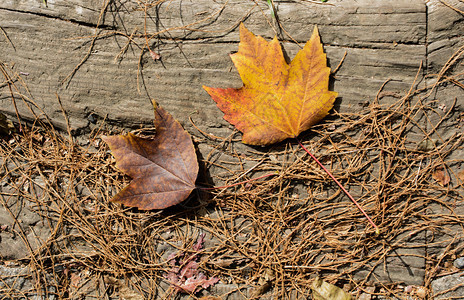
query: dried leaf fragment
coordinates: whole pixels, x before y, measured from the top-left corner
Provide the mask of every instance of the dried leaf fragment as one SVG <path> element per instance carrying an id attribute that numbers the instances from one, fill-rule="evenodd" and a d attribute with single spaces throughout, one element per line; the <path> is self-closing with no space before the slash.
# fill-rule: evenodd
<path id="1" fill-rule="evenodd" d="M 450 177 L 447 171 L 442 167 L 437 167 L 439 168 L 436 168 L 432 175 L 432 179 L 433 178 L 442 186 L 444 186 L 448 185 L 450 181 Z"/>
<path id="2" fill-rule="evenodd" d="M 322 278 L 317 277 L 313 282 L 311 288 L 313 292 L 313 299 L 318 300 L 351 300 L 352 296 L 348 293 L 347 293 L 342 289 L 336 286 L 326 282 L 321 279 Z"/>
<path id="3" fill-rule="evenodd" d="M 161 55 L 159 53 L 152 51 L 154 50 L 149 49 L 149 52 L 151 57 L 154 61 L 159 60 L 161 59 Z"/>
<path id="4" fill-rule="evenodd" d="M 264 270 L 264 274 L 258 279 L 258 282 L 259 286 L 253 289 L 251 293 L 252 297 L 258 297 L 262 295 L 268 291 L 272 286 L 273 282 L 275 281 L 275 277 L 274 272 L 270 269 L 268 268 Z"/>
<path id="5" fill-rule="evenodd" d="M 425 151 L 428 152 L 433 150 L 436 149 L 437 146 L 441 144 L 439 140 L 437 139 L 426 139 L 422 141 L 417 145 L 417 149 L 421 151 Z"/>
<path id="6" fill-rule="evenodd" d="M 112 201 L 144 210 L 161 209 L 180 203 L 187 198 L 195 187 L 195 183 L 198 172 L 198 163 L 194 147 L 190 136 L 174 118 L 161 107 L 156 107 L 155 112 L 156 116 L 155 120 L 156 134 L 155 139 L 140 138 L 133 134 L 113 136 L 103 136 L 102 138 L 109 146 L 116 161 L 116 166 L 124 173 L 132 178 L 131 183 L 113 197 Z"/>
<path id="7" fill-rule="evenodd" d="M 288 138 L 293 138 L 317 123 L 324 118 L 332 107 L 337 93 L 328 90 L 330 70 L 326 63 L 326 55 L 323 50 L 318 31 L 316 26 L 310 39 L 298 53 L 290 64 L 286 62 L 280 45 L 276 37 L 270 42 L 250 32 L 241 23 L 239 51 L 231 56 L 243 82 L 243 87 L 238 89 L 232 88 L 214 88 L 203 86 L 224 113 L 224 119 L 232 124 L 243 133 L 243 142 L 252 145 L 267 145 L 282 141 Z"/>
<path id="8" fill-rule="evenodd" d="M 171 270 L 165 276 L 174 288 L 176 292 L 195 293 L 201 290 L 201 288 L 205 289 L 215 284 L 219 281 L 219 278 L 213 277 L 208 278 L 204 273 L 199 271 L 199 265 L 197 262 L 198 257 L 198 252 L 204 247 L 203 246 L 205 234 L 200 234 L 196 243 L 192 246 L 192 250 L 196 252 L 194 255 L 187 255 L 181 252 L 173 253 L 168 257 L 169 265 L 171 266 Z"/>
<path id="9" fill-rule="evenodd" d="M 462 185 L 464 182 L 464 169 L 462 170 L 458 173 L 458 177 L 461 182 Z"/>
<path id="10" fill-rule="evenodd" d="M 122 283 L 119 287 L 119 295 L 121 299 L 128 300 L 143 300 L 145 299 L 143 295 L 133 290 L 127 286 L 123 284 Z"/>

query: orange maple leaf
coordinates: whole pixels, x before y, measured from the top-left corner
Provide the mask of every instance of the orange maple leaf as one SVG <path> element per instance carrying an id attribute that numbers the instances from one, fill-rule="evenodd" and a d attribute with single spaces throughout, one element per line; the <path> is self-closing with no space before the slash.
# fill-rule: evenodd
<path id="1" fill-rule="evenodd" d="M 224 113 L 224 119 L 232 124 L 243 133 L 242 142 L 253 145 L 267 145 L 281 141 L 287 138 L 295 138 L 301 133 L 317 123 L 325 117 L 333 106 L 334 101 L 338 93 L 328 90 L 330 69 L 326 64 L 326 55 L 323 50 L 318 31 L 316 26 L 310 39 L 289 65 L 286 62 L 280 45 L 276 37 L 270 42 L 259 36 L 254 35 L 241 23 L 239 51 L 231 56 L 243 82 L 243 87 L 238 89 L 232 88 L 214 88 L 203 86 Z"/>
<path id="2" fill-rule="evenodd" d="M 156 116 L 155 120 L 156 134 L 154 139 L 141 138 L 132 134 L 112 136 L 102 136 L 103 140 L 108 144 L 116 161 L 116 165 L 119 169 L 132 178 L 131 183 L 113 197 L 112 201 L 145 210 L 162 209 L 179 203 L 186 199 L 195 187 L 195 183 L 199 168 L 196 153 L 190 136 L 174 118 L 161 107 L 156 107 L 155 112 Z"/>

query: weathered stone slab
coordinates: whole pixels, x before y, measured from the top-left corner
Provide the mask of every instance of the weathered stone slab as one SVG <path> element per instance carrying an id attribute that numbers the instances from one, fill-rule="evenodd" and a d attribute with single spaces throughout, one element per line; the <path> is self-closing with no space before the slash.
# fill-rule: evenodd
<path id="1" fill-rule="evenodd" d="M 44 241 L 48 239 L 51 233 L 50 229 L 46 222 L 34 209 L 35 203 L 20 195 L 17 189 L 11 187 L 17 183 L 8 185 L 5 178 L 0 185 L 0 224 L 2 228 L 0 231 L 0 258 L 3 260 L 16 260 L 28 258 L 41 246 Z M 42 201 L 46 196 L 40 185 L 44 183 L 38 178 L 34 178 L 34 181 L 24 186 L 28 191 Z"/>
<path id="2" fill-rule="evenodd" d="M 423 233 L 419 236 L 415 237 L 408 237 L 404 235 L 397 240 L 405 239 L 402 246 L 398 247 L 387 254 L 382 261 L 370 262 L 367 263 L 364 270 L 356 273 L 356 279 L 363 280 L 365 279 L 374 281 L 379 280 L 385 282 L 394 282 L 405 283 L 411 285 L 423 285 L 425 273 L 425 260 L 424 256 L 425 252 L 424 246 Z"/>
<path id="3" fill-rule="evenodd" d="M 464 30 L 464 16 L 459 11 L 464 11 L 464 4 L 462 1 L 454 0 L 445 1 L 431 0 L 427 1 L 428 11 L 428 32 L 427 36 L 429 45 L 427 54 L 428 70 L 429 73 L 438 73 L 448 60 L 460 47 L 464 46 L 464 40 L 462 37 L 462 33 Z"/>
<path id="4" fill-rule="evenodd" d="M 455 274 L 444 276 L 440 278 L 435 280 L 431 283 L 434 299 L 457 299 L 463 296 L 464 292 L 464 280 L 463 273 L 461 272 Z"/>
<path id="5" fill-rule="evenodd" d="M 427 2 L 428 12 L 428 30 L 427 73 L 432 74 L 437 74 L 453 59 L 457 59 L 444 75 L 462 74 L 464 57 L 464 41 L 462 34 L 464 27 L 464 15 L 460 12 L 464 11 L 464 2 L 452 0 L 446 1 L 432 0 Z M 432 137 L 449 139 L 461 125 L 460 117 L 463 111 L 462 102 L 462 88 L 450 85 L 438 88 L 436 93 L 431 95 L 431 100 L 436 100 L 429 105 L 437 108 L 438 113 L 430 114 L 429 118 L 432 124 L 436 124 L 448 113 L 448 117 Z M 427 234 L 434 238 L 426 253 L 436 259 L 440 258 L 444 260 L 436 267 L 443 268 L 445 263 L 451 264 L 453 255 L 458 256 L 463 254 L 459 250 L 464 240 L 460 224 L 450 225 L 439 227 Z M 456 273 L 433 280 L 431 284 L 433 299 L 447 299 L 462 296 L 462 274 Z M 439 202 L 429 205 L 429 213 L 435 215 L 435 219 L 450 217 L 462 218 L 464 214 L 464 207 L 461 201 L 462 195 L 457 200 L 446 200 L 447 206 Z M 448 156 L 450 163 L 448 169 L 451 179 L 451 186 L 457 186 L 460 181 L 455 176 L 462 168 L 462 158 L 464 153 L 462 149 L 457 149 Z M 432 77 L 427 83 L 432 84 L 436 82 L 436 77 Z"/>
<path id="6" fill-rule="evenodd" d="M 4 1 L 0 5 L 1 25 L 14 46 L 14 49 L 3 35 L 0 39 L 0 50 L 3 54 L 2 61 L 16 71 L 28 74 L 22 76 L 28 86 L 35 101 L 56 122 L 64 128 L 64 120 L 54 93 L 58 93 L 70 117 L 73 129 L 85 128 L 90 122 L 85 118 L 91 113 L 120 122 L 127 126 L 150 122 L 153 117 L 149 97 L 157 100 L 183 123 L 188 125 L 186 115 L 199 110 L 196 118 L 213 133 L 218 124 L 225 125 L 220 112 L 200 86 L 240 86 L 241 82 L 228 55 L 238 49 L 238 25 L 241 20 L 255 33 L 270 38 L 276 33 L 269 24 L 269 9 L 263 0 L 258 5 L 250 1 L 213 2 L 209 1 L 169 1 L 148 12 L 147 33 L 163 32 L 151 41 L 151 47 L 161 55 L 162 61 L 152 61 L 147 52 L 141 58 L 144 77 L 137 79 L 140 50 L 137 46 L 130 47 L 122 59 L 115 59 L 127 42 L 127 38 L 119 34 L 143 33 L 144 14 L 137 1 L 126 3 L 123 9 L 112 4 L 108 8 L 98 33 L 103 37 L 97 40 L 89 58 L 77 71 L 70 81 L 64 80 L 86 55 L 102 7 L 100 1 L 47 1 L 48 8 L 39 1 Z M 412 82 L 421 60 L 425 60 L 426 7 L 423 1 L 396 1 L 392 4 L 381 1 L 331 1 L 331 5 L 314 4 L 302 1 L 297 3 L 277 2 L 277 13 L 283 26 L 293 39 L 302 44 L 309 39 L 314 25 L 318 24 L 331 66 L 335 67 L 347 50 L 346 59 L 336 76 L 333 88 L 339 92 L 338 110 L 356 110 L 359 103 L 372 100 L 381 84 L 391 78 L 390 88 L 400 91 L 406 89 Z M 4 86 L 0 91 L 0 106 L 2 111 L 14 114 L 8 88 Z M 299 47 L 286 41 L 283 46 L 291 59 Z M 142 47 L 145 40 L 136 36 L 134 40 Z M 21 114 L 27 115 L 29 111 L 20 105 Z M 291 41 L 290 37 L 280 35 L 281 39 Z M 179 28 L 187 25 L 193 30 Z"/>
<path id="7" fill-rule="evenodd" d="M 42 300 L 49 299 L 51 300 L 56 299 L 56 288 L 52 285 L 53 279 L 47 276 L 46 280 L 49 280 L 51 284 L 46 288 L 35 285 L 33 271 L 28 267 L 16 266 L 12 265 L 8 266 L 0 265 L 0 299 L 33 299 Z"/>

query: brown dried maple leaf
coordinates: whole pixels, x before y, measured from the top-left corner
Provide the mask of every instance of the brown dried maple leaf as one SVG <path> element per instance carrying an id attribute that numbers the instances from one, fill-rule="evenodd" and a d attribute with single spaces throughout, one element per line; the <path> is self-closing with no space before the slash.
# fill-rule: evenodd
<path id="1" fill-rule="evenodd" d="M 179 203 L 186 199 L 195 187 L 195 183 L 199 168 L 194 147 L 190 136 L 172 116 L 160 107 L 155 107 L 155 120 L 156 134 L 154 139 L 141 138 L 132 134 L 112 136 L 102 136 L 103 140 L 108 144 L 116 161 L 116 166 L 124 173 L 132 178 L 131 183 L 113 197 L 112 201 L 132 207 L 136 207 L 143 210 L 162 209 Z"/>

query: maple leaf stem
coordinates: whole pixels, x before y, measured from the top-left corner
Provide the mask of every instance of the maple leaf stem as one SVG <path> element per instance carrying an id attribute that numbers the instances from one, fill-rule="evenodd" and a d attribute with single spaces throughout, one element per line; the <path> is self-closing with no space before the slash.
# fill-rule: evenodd
<path id="1" fill-rule="evenodd" d="M 328 174 L 331 178 L 342 190 L 350 199 L 363 214 L 367 219 L 372 226 L 374 227 L 376 235 L 380 235 L 380 230 L 364 210 L 361 206 L 351 195 L 342 185 L 320 161 L 304 146 L 298 138 L 295 138 L 300 146 L 304 149 L 319 166 Z"/>
<path id="2" fill-rule="evenodd" d="M 236 183 L 229 185 L 222 186 L 218 187 L 206 188 L 201 187 L 198 189 L 205 190 L 212 190 L 219 189 L 228 188 L 239 185 L 247 183 L 253 181 L 268 177 L 270 176 L 277 175 L 277 173 L 270 173 L 254 178 L 244 181 Z"/>

